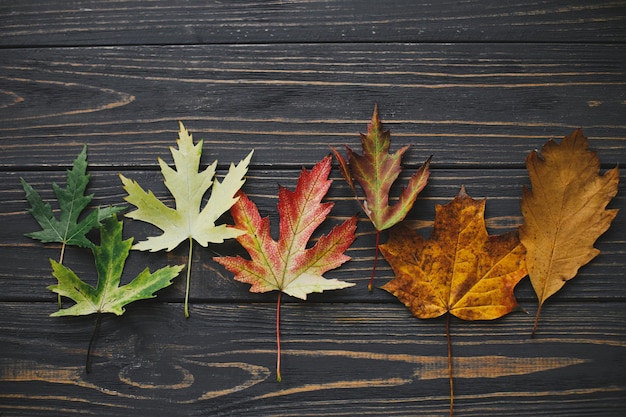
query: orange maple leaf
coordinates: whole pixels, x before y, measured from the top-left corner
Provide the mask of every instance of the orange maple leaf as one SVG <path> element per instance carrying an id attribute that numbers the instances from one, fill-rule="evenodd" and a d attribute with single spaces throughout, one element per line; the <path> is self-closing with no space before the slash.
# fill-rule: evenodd
<path id="1" fill-rule="evenodd" d="M 517 308 L 517 303 L 513 292 L 516 285 L 527 273 L 525 265 L 525 248 L 520 244 L 516 231 L 496 236 L 488 236 L 484 220 L 485 200 L 473 200 L 462 187 L 456 198 L 446 205 L 437 205 L 433 232 L 428 240 L 402 225 L 397 226 L 391 230 L 389 241 L 380 248 L 395 273 L 395 278 L 381 287 L 394 295 L 410 309 L 414 316 L 425 319 L 438 317 L 448 313 L 464 320 L 489 320 L 499 318 Z M 450 380 L 450 416 L 453 409 L 453 392 L 452 365 L 448 314 L 446 326 Z"/>
<path id="2" fill-rule="evenodd" d="M 525 250 L 514 231 L 493 237 L 488 235 L 484 220 L 485 200 L 473 200 L 462 188 L 456 199 L 445 205 L 436 207 L 435 224 L 430 238 L 426 240 L 415 232 L 403 226 L 392 229 L 389 242 L 381 246 L 381 251 L 394 270 L 395 278 L 382 287 L 400 299 L 419 318 L 433 318 L 448 313 L 465 320 L 486 320 L 499 318 L 518 307 L 513 292 L 514 287 L 526 274 L 524 259 Z"/>
<path id="3" fill-rule="evenodd" d="M 588 150 L 588 140 L 579 129 L 558 143 L 550 140 L 542 147 L 541 156 L 534 150 L 527 158 L 526 163 L 533 191 L 524 187 L 521 205 L 524 222 L 519 231 L 521 241 L 527 251 L 526 260 L 530 279 L 539 301 L 535 322 L 532 333 L 535 333 L 542 306 L 545 300 L 561 289 L 565 283 L 576 275 L 579 268 L 591 261 L 600 251 L 592 246 L 598 237 L 606 231 L 617 214 L 617 209 L 606 210 L 606 206 L 618 191 L 619 173 L 616 167 L 599 176 L 600 162 L 595 152 Z"/>

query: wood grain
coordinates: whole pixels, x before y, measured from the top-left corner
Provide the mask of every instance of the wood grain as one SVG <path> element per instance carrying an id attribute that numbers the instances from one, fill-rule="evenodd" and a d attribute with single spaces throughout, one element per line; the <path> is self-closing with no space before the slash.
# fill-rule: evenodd
<path id="1" fill-rule="evenodd" d="M 61 45 L 195 44 L 216 43 L 367 42 L 434 42 L 468 41 L 495 42 L 539 41 L 544 42 L 624 41 L 626 32 L 622 22 L 626 16 L 626 4 L 622 1 L 567 1 L 533 2 L 513 1 L 501 2 L 496 0 L 463 2 L 443 0 L 436 3 L 420 1 L 407 3 L 401 0 L 347 2 L 338 0 L 324 1 L 255 0 L 186 2 L 121 0 L 103 2 L 87 1 L 68 3 L 60 0 L 32 2 L 4 3 L 0 9 L 3 21 L 0 37 L 0 45 L 8 46 Z"/>
<path id="2" fill-rule="evenodd" d="M 523 161 L 531 150 L 582 127 L 605 170 L 626 162 L 626 2 L 621 0 L 481 1 L 237 1 L 40 0 L 0 3 L 0 342 L 0 416 L 294 416 L 448 416 L 448 392 L 445 319 L 417 320 L 393 296 L 377 288 L 371 295 L 366 288 L 373 261 L 374 233 L 335 166 L 331 176 L 335 181 L 327 198 L 336 205 L 318 233 L 359 212 L 358 238 L 348 252 L 353 260 L 326 275 L 356 283 L 352 288 L 312 295 L 304 302 L 285 296 L 282 314 L 283 383 L 275 383 L 275 293 L 253 294 L 211 259 L 216 255 L 244 254 L 236 241 L 194 251 L 190 319 L 183 318 L 183 279 L 151 299 L 131 304 L 123 317 L 103 317 L 91 373 L 84 374 L 85 355 L 96 317 L 49 318 L 57 308 L 48 258 L 58 258 L 60 246 L 42 244 L 23 236 L 38 227 L 30 215 L 18 178 L 23 177 L 47 199 L 53 198 L 50 182 L 65 183 L 65 170 L 87 143 L 94 205 L 125 205 L 118 173 L 134 179 L 171 204 L 157 165 L 157 156 L 169 161 L 180 119 L 204 145 L 203 166 L 219 159 L 219 175 L 254 148 L 255 153 L 244 189 L 277 229 L 276 185 L 294 186 L 301 167 L 310 167 L 329 153 L 329 146 L 360 148 L 359 132 L 364 132 L 376 102 L 384 125 L 392 130 L 392 150 L 410 143 L 402 179 L 391 192 L 395 197 L 408 176 L 432 153 L 432 176 L 407 219 L 425 237 L 431 232 L 435 205 L 451 201 L 463 184 L 473 198 L 487 198 L 486 219 L 491 234 L 517 229 L 521 221 L 519 202 L 522 185 L 529 185 Z M 451 321 L 457 416 L 623 416 L 626 412 L 626 312 L 625 184 L 609 207 L 621 209 L 611 228 L 596 242 L 601 253 L 544 306 L 537 337 L 529 338 L 538 302 L 527 278 L 514 291 L 523 310 L 490 322 Z M 167 253 L 131 252 L 121 281 L 130 280 L 148 264 L 151 269 L 186 262 L 185 248 Z M 69 247 L 64 262 L 90 283 L 96 280 L 90 251 Z M 141 239 L 158 232 L 152 225 L 126 220 L 124 235 Z M 382 259 L 375 282 L 379 287 L 393 277 L 390 267 Z"/>
<path id="3" fill-rule="evenodd" d="M 88 143 L 92 167 L 155 167 L 156 157 L 168 155 L 181 119 L 196 137 L 205 139 L 205 156 L 225 162 L 241 160 L 250 148 L 255 148 L 254 167 L 298 167 L 327 155 L 329 145 L 359 147 L 359 132 L 365 131 L 375 103 L 379 104 L 384 125 L 392 130 L 393 146 L 412 144 L 409 164 L 417 165 L 433 153 L 433 167 L 522 167 L 526 154 L 552 137 L 564 137 L 580 126 L 608 165 L 617 165 L 626 134 L 624 120 L 626 80 L 625 45 L 571 45 L 527 44 L 520 48 L 499 44 L 353 44 L 347 45 L 306 44 L 250 45 L 22 49 L 0 50 L 0 91 L 4 91 L 5 106 L 0 108 L 3 169 L 68 166 L 83 144 Z"/>
<path id="4" fill-rule="evenodd" d="M 0 341 L 11 356 L 0 361 L 0 411 L 9 409 L 12 416 L 43 415 L 55 409 L 68 415 L 89 414 L 115 416 L 138 412 L 159 415 L 333 415 L 350 414 L 356 405 L 365 415 L 440 415 L 448 406 L 445 320 L 420 320 L 409 317 L 408 310 L 397 303 L 380 305 L 298 303 L 285 305 L 283 320 L 283 383 L 274 382 L 275 359 L 272 304 L 230 304 L 197 306 L 194 315 L 186 321 L 177 305 L 146 303 L 131 307 L 125 316 L 104 318 L 91 374 L 84 374 L 83 365 L 86 345 L 94 318 L 44 318 L 50 308 L 37 304 L 24 310 L 19 303 L 0 303 L 1 314 L 20 317 L 20 327 L 2 323 Z M 520 415 L 610 415 L 624 406 L 624 339 L 626 316 L 619 303 L 583 303 L 579 305 L 556 303 L 545 317 L 540 336 L 529 339 L 533 317 L 518 312 L 491 323 L 452 321 L 452 335 L 456 369 L 457 407 L 460 415 L 501 415 L 513 406 Z M 604 318 L 591 327 L 585 318 L 594 315 Z"/>

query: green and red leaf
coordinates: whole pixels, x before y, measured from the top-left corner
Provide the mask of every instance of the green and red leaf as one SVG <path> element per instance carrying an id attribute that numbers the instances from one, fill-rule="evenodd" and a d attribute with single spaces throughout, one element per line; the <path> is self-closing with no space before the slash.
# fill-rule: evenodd
<path id="1" fill-rule="evenodd" d="M 346 160 L 335 148 L 331 148 L 339 164 L 340 172 L 352 189 L 363 210 L 368 216 L 377 232 L 376 241 L 376 256 L 369 287 L 371 291 L 372 281 L 375 273 L 380 233 L 403 220 L 411 209 L 418 195 L 426 185 L 430 173 L 429 169 L 431 157 L 410 177 L 407 187 L 402 189 L 398 200 L 393 206 L 389 204 L 391 188 L 402 172 L 401 161 L 404 154 L 408 149 L 408 145 L 403 147 L 394 153 L 390 155 L 390 131 L 382 128 L 377 106 L 375 106 L 373 115 L 366 134 L 361 134 L 361 139 L 363 154 L 359 155 L 346 145 L 348 159 Z M 359 184 L 366 196 L 362 199 L 359 195 L 355 185 L 355 181 Z"/>

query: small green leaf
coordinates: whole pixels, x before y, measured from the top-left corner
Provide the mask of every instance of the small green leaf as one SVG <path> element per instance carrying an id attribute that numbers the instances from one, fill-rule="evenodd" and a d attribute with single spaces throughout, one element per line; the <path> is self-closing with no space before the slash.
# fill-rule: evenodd
<path id="1" fill-rule="evenodd" d="M 84 146 L 82 151 L 75 160 L 71 170 L 67 170 L 66 188 L 61 188 L 54 182 L 52 186 L 57 199 L 60 210 L 60 218 L 56 219 L 50 204 L 43 201 L 38 192 L 31 187 L 24 179 L 20 178 L 21 183 L 25 191 L 27 199 L 31 206 L 29 211 L 40 225 L 42 230 L 26 234 L 26 236 L 39 240 L 45 243 L 54 242 L 82 247 L 93 248 L 93 244 L 85 235 L 94 228 L 101 226 L 101 221 L 124 209 L 123 207 L 96 208 L 80 221 L 77 220 L 93 198 L 93 194 L 85 195 L 85 191 L 90 179 L 90 175 L 86 173 L 87 163 L 86 151 L 88 147 Z"/>
<path id="2" fill-rule="evenodd" d="M 117 220 L 117 216 L 113 215 L 104 221 L 101 230 L 101 245 L 92 247 L 98 275 L 98 281 L 96 287 L 91 286 L 83 281 L 70 269 L 51 259 L 53 274 L 58 280 L 58 284 L 47 287 L 52 291 L 74 300 L 76 304 L 68 308 L 62 309 L 50 315 L 53 316 L 73 316 L 86 315 L 94 313 L 112 313 L 118 315 L 122 315 L 127 304 L 137 300 L 153 298 L 155 292 L 170 285 L 172 281 L 183 269 L 185 265 L 168 266 L 151 273 L 147 268 L 128 284 L 120 286 L 121 275 L 132 244 L 132 238 L 122 241 L 122 222 Z"/>
<path id="3" fill-rule="evenodd" d="M 117 220 L 116 214 L 104 220 L 103 225 L 100 229 L 101 237 L 100 245 L 92 248 L 94 256 L 98 278 L 96 287 L 91 286 L 82 280 L 70 269 L 55 261 L 50 259 L 54 276 L 58 279 L 58 284 L 47 287 L 61 296 L 69 297 L 77 303 L 72 306 L 55 312 L 50 316 L 77 316 L 97 313 L 96 324 L 87 350 L 86 373 L 90 372 L 90 361 L 93 344 L 99 329 L 102 313 L 112 313 L 119 316 L 125 312 L 124 307 L 131 302 L 144 299 L 153 298 L 155 292 L 170 285 L 175 277 L 179 275 L 185 265 L 167 266 L 151 274 L 148 267 L 128 284 L 120 286 L 120 280 L 132 243 L 132 238 L 122 241 L 122 222 Z"/>

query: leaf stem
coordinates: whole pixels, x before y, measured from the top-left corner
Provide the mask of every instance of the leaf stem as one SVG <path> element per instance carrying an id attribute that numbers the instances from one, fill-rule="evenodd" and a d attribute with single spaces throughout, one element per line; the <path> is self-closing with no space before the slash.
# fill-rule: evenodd
<path id="1" fill-rule="evenodd" d="M 189 318 L 189 309 L 188 305 L 190 286 L 190 279 L 192 262 L 193 246 L 193 238 L 189 236 L 189 246 L 188 261 L 186 279 L 185 301 L 184 302 L 184 312 L 185 318 Z"/>
<path id="2" fill-rule="evenodd" d="M 368 291 L 372 293 L 373 287 L 373 282 L 375 275 L 378 260 L 379 252 L 380 234 L 381 234 L 380 230 L 376 230 L 375 252 L 374 262 L 373 265 L 372 272 L 368 286 Z"/>
<path id="3" fill-rule="evenodd" d="M 276 321 L 276 330 L 277 352 L 277 359 L 276 366 L 277 382 L 281 382 L 282 378 L 280 369 L 281 361 L 281 355 L 280 332 L 280 315 L 281 299 L 282 291 L 279 291 L 277 300 Z"/>
<path id="4" fill-rule="evenodd" d="M 63 265 L 64 254 L 66 246 L 66 242 L 64 240 L 62 243 L 59 261 L 59 264 Z M 57 294 L 57 298 L 58 308 L 60 309 L 62 308 L 62 304 L 61 293 Z M 60 281 L 58 280 L 57 281 L 60 285 Z"/>
<path id="5" fill-rule="evenodd" d="M 85 369 L 86 373 L 91 373 L 91 365 L 92 349 L 95 343 L 95 338 L 96 340 L 99 330 L 102 316 L 101 312 L 98 312 L 92 335 L 90 339 L 87 352 L 86 363 Z"/>
<path id="6" fill-rule="evenodd" d="M 63 264 L 64 254 L 66 246 L 66 243 L 64 242 L 62 242 L 61 251 L 60 253 L 59 264 Z"/>
<path id="7" fill-rule="evenodd" d="M 450 318 L 451 314 L 449 313 L 447 314 L 446 325 L 447 349 L 448 355 L 448 369 L 449 375 L 450 397 L 450 414 L 449 412 L 450 417 L 454 416 L 453 415 L 454 401 L 453 373 L 453 365 L 451 347 L 450 324 Z"/>
<path id="8" fill-rule="evenodd" d="M 538 307 L 534 323 L 531 335 L 531 337 L 534 337 L 537 329 L 542 306 L 542 304 L 541 302 L 538 306 Z"/>

